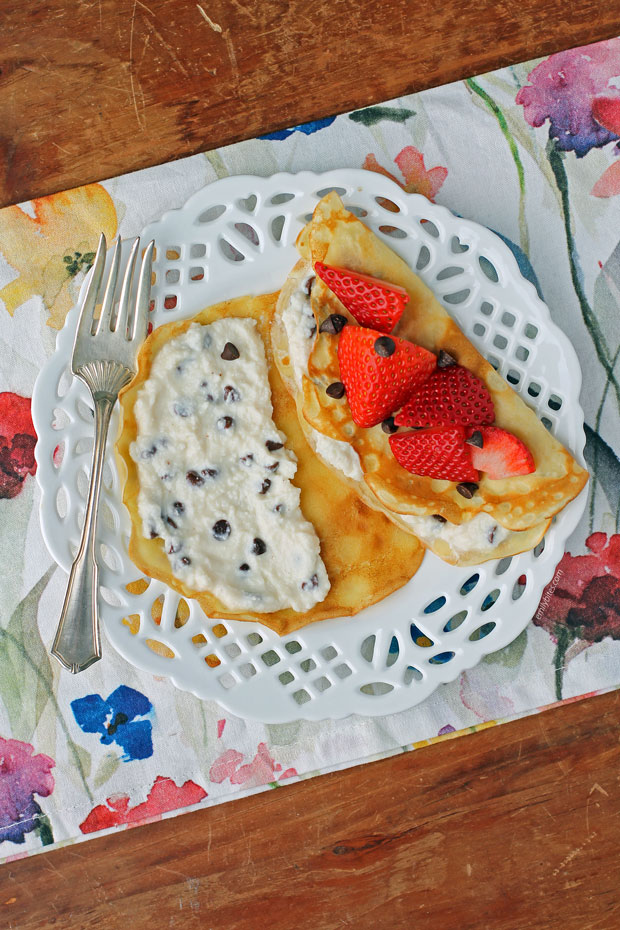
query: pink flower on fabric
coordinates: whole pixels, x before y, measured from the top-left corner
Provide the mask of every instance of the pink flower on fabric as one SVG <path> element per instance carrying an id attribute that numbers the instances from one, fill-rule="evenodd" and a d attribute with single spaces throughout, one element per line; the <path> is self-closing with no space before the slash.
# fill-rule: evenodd
<path id="1" fill-rule="evenodd" d="M 404 183 L 394 175 L 379 164 L 374 154 L 368 154 L 363 164 L 363 168 L 382 174 L 395 182 L 409 193 L 419 193 L 434 201 L 448 174 L 448 168 L 438 166 L 428 169 L 426 168 L 423 154 L 413 146 L 407 146 L 400 151 L 394 160 L 399 168 L 404 179 Z"/>
<path id="2" fill-rule="evenodd" d="M 515 102 L 523 106 L 525 119 L 532 127 L 540 127 L 549 119 L 549 136 L 561 151 L 574 151 L 578 158 L 584 157 L 592 148 L 599 148 L 619 138 L 616 128 L 610 128 L 609 119 L 601 115 L 615 113 L 614 126 L 620 109 L 620 90 L 610 82 L 620 75 L 620 37 L 606 41 L 554 54 L 542 62 L 527 75 L 531 85 L 520 88 Z"/>
<path id="3" fill-rule="evenodd" d="M 0 842 L 8 840 L 14 843 L 24 843 L 26 834 L 36 829 L 42 814 L 41 808 L 34 798 L 35 794 L 41 797 L 48 797 L 54 789 L 54 779 L 50 771 L 55 765 L 55 761 L 45 754 L 34 755 L 33 745 L 16 740 L 0 738 Z"/>
<path id="4" fill-rule="evenodd" d="M 207 796 L 207 792 L 200 786 L 190 780 L 179 786 L 169 777 L 158 776 L 149 793 L 146 801 L 133 807 L 129 807 L 129 795 L 115 795 L 106 799 L 106 805 L 97 805 L 80 825 L 81 832 L 85 834 L 95 832 L 115 826 L 126 825 L 133 826 L 142 823 L 160 820 L 164 813 L 193 805 L 199 802 Z"/>
<path id="5" fill-rule="evenodd" d="M 282 772 L 282 766 L 272 758 L 265 743 L 259 743 L 255 757 L 249 762 L 242 765 L 244 758 L 243 754 L 233 749 L 228 750 L 218 757 L 211 767 L 209 774 L 211 782 L 222 783 L 229 778 L 231 784 L 253 787 L 269 784 L 275 781 L 293 777 L 299 773 L 293 767 Z"/>

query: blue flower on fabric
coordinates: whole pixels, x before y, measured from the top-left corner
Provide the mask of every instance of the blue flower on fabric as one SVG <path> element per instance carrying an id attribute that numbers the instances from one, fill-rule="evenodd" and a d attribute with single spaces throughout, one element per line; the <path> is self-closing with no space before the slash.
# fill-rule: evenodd
<path id="1" fill-rule="evenodd" d="M 261 140 L 284 140 L 295 132 L 300 132 L 306 135 L 312 134 L 331 125 L 335 121 L 336 117 L 332 116 L 326 118 L 315 120 L 286 129 L 276 131 L 259 136 Z"/>
<path id="2" fill-rule="evenodd" d="M 101 734 L 100 742 L 106 746 L 116 742 L 124 751 L 123 762 L 149 758 L 153 753 L 151 720 L 143 719 L 153 710 L 153 706 L 146 696 L 134 689 L 121 685 L 104 700 L 99 694 L 91 694 L 71 702 L 71 707 L 77 723 L 84 732 Z"/>

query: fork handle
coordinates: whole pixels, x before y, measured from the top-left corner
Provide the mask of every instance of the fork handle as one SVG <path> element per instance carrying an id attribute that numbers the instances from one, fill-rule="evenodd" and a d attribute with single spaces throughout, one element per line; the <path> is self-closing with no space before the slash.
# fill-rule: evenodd
<path id="1" fill-rule="evenodd" d="M 95 432 L 90 485 L 79 551 L 72 565 L 61 615 L 51 652 L 65 668 L 75 674 L 86 669 L 101 658 L 101 650 L 98 609 L 98 568 L 95 553 L 97 515 L 107 436 L 111 414 L 118 395 L 98 390 L 94 395 L 95 421 Z"/>

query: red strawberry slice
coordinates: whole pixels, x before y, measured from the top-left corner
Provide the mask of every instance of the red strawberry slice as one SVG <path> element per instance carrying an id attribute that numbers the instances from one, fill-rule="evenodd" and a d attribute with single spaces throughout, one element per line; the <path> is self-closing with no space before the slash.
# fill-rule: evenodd
<path id="1" fill-rule="evenodd" d="M 346 269 L 329 266 L 321 262 L 315 262 L 315 273 L 322 279 L 348 310 L 362 326 L 373 328 L 385 333 L 390 333 L 402 315 L 405 305 L 409 300 L 409 295 L 404 288 L 390 284 L 376 278 L 353 272 Z"/>
<path id="2" fill-rule="evenodd" d="M 440 427 L 412 432 L 390 435 L 389 442 L 393 453 L 400 465 L 408 471 L 416 475 L 456 482 L 478 482 L 478 473 L 472 463 L 471 447 L 465 444 L 466 434 L 463 426 Z"/>
<path id="3" fill-rule="evenodd" d="M 339 338 L 338 353 L 341 380 L 345 387 L 348 402 L 354 422 L 361 427 L 371 427 L 379 423 L 400 407 L 415 389 L 428 377 L 435 367 L 436 359 L 432 353 L 412 343 L 393 336 L 387 336 L 376 330 L 351 325 L 345 327 Z"/>
<path id="4" fill-rule="evenodd" d="M 498 427 L 486 426 L 479 430 L 482 435 L 482 447 L 470 446 L 472 465 L 481 471 L 485 472 L 490 479 L 501 479 L 519 475 L 529 474 L 535 471 L 535 462 L 529 450 L 519 438 L 507 431 Z M 467 430 L 470 435 L 475 430 Z"/>
<path id="5" fill-rule="evenodd" d="M 495 415 L 493 403 L 489 392 L 483 382 L 467 369 L 457 364 L 449 367 L 436 370 L 426 382 L 418 388 L 395 418 L 395 423 L 400 426 L 415 427 L 426 427 L 475 424 L 484 425 L 492 423 Z"/>

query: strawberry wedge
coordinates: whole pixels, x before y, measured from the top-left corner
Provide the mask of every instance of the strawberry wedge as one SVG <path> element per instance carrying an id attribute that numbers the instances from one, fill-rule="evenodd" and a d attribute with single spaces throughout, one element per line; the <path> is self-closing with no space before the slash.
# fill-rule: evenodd
<path id="1" fill-rule="evenodd" d="M 368 428 L 378 424 L 399 408 L 410 395 L 435 370 L 436 358 L 434 354 L 412 343 L 394 336 L 387 336 L 376 330 L 354 326 L 346 326 L 339 337 L 338 354 L 341 381 L 345 389 L 353 420 L 359 426 Z"/>
<path id="2" fill-rule="evenodd" d="M 488 478 L 498 480 L 515 476 L 529 474 L 535 471 L 535 462 L 529 450 L 519 438 L 504 429 L 493 426 L 487 426 L 468 431 L 469 435 L 478 430 L 482 437 L 482 446 L 478 447 L 474 445 L 469 446 L 471 454 L 472 465 L 481 471 L 485 472 Z"/>
<path id="3" fill-rule="evenodd" d="M 425 383 L 418 388 L 395 418 L 395 424 L 399 426 L 422 428 L 439 426 L 476 424 L 485 425 L 492 423 L 494 419 L 494 405 L 488 390 L 483 382 L 467 369 L 457 364 L 443 369 L 437 369 Z"/>
<path id="4" fill-rule="evenodd" d="M 478 482 L 478 473 L 472 462 L 471 447 L 466 444 L 466 432 L 463 426 L 441 427 L 391 435 L 389 439 L 391 450 L 401 466 L 411 473 L 420 476 L 455 482 Z"/>
<path id="5" fill-rule="evenodd" d="M 317 261 L 315 265 L 315 272 L 333 292 L 361 326 L 369 327 L 384 333 L 390 333 L 402 315 L 405 305 L 409 300 L 409 295 L 405 289 L 378 279 L 341 268 L 329 266 Z"/>

